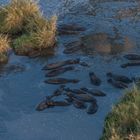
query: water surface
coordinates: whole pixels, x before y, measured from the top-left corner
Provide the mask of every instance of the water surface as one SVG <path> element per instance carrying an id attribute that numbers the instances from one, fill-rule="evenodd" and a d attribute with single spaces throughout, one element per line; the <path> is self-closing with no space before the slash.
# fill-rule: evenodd
<path id="1" fill-rule="evenodd" d="M 91 0 L 68 0 L 41 0 L 40 5 L 44 12 L 44 16 L 50 16 L 54 14 L 58 14 L 58 26 L 64 23 L 76 23 L 86 28 L 87 30 L 76 36 L 64 36 L 58 37 L 59 43 L 58 47 L 54 56 L 43 58 L 30 59 L 26 57 L 16 56 L 13 53 L 10 57 L 10 60 L 6 67 L 13 65 L 17 65 L 22 68 L 21 71 L 5 71 L 0 78 L 0 139 L 5 140 L 79 140 L 99 140 L 102 133 L 104 120 L 106 115 L 110 111 L 113 104 L 119 101 L 123 94 L 122 90 L 115 89 L 106 82 L 106 72 L 111 71 L 129 76 L 136 76 L 140 75 L 140 68 L 133 68 L 121 69 L 119 65 L 127 61 L 121 56 L 128 52 L 140 52 L 139 46 L 140 44 L 140 22 L 138 18 L 133 16 L 117 18 L 117 12 L 123 9 L 136 8 L 138 3 L 132 1 L 128 2 L 124 0 L 122 2 L 118 1 L 105 1 L 107 2 L 100 1 L 95 3 Z M 59 77 L 76 78 L 81 80 L 77 85 L 69 84 L 66 86 L 76 88 L 85 86 L 91 88 L 97 88 L 102 90 L 107 93 L 107 97 L 97 98 L 99 109 L 97 113 L 93 115 L 89 115 L 83 110 L 77 109 L 72 106 L 62 108 L 58 107 L 46 110 L 42 112 L 36 112 L 35 108 L 38 103 L 45 98 L 46 95 L 51 95 L 52 93 L 58 86 L 44 84 L 45 76 L 45 72 L 41 70 L 44 65 L 55 61 L 68 59 L 69 58 L 79 58 L 83 61 L 86 61 L 90 66 L 90 68 L 83 67 L 78 65 L 75 66 L 75 70 L 62 75 Z M 89 35 L 90 41 L 85 40 L 84 44 L 87 44 L 87 49 L 79 51 L 75 53 L 67 55 L 63 53 L 66 44 L 73 41 L 78 40 Z M 96 87 L 90 84 L 88 73 L 93 70 L 102 80 L 102 84 L 100 87 Z M 121 45 L 121 49 L 114 48 L 114 43 L 110 42 L 106 42 L 106 36 L 113 39 L 116 35 L 116 29 L 119 35 L 116 42 Z M 111 49 L 117 51 L 117 53 L 111 53 Z M 0 3 L 7 3 L 7 1 L 0 1 Z M 108 52 L 102 55 L 102 50 L 103 51 Z M 90 38 L 94 37 L 94 39 L 90 39 Z M 108 44 L 105 46 L 105 42 Z M 100 36 L 96 35 L 103 34 Z"/>

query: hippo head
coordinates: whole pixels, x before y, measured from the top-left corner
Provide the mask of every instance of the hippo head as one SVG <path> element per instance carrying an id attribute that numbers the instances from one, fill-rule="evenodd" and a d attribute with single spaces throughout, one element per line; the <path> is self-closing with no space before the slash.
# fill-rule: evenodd
<path id="1" fill-rule="evenodd" d="M 49 107 L 47 103 L 45 102 L 47 101 L 42 101 L 36 108 L 37 111 L 42 111 Z"/>

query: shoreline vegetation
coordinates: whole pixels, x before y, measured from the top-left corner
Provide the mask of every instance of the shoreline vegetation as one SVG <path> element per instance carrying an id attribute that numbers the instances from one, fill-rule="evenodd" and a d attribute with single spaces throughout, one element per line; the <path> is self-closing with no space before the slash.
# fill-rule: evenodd
<path id="1" fill-rule="evenodd" d="M 129 91 L 126 93 L 118 104 L 114 106 L 112 110 L 108 115 L 105 120 L 105 123 L 103 135 L 101 139 L 99 140 L 140 140 L 140 88 L 135 87 L 130 91 Z"/>
<path id="2" fill-rule="evenodd" d="M 28 56 L 33 55 L 40 55 L 45 50 L 46 53 L 52 51 L 55 46 L 56 42 L 56 25 L 57 17 L 55 16 L 49 19 L 44 18 L 42 12 L 39 7 L 38 3 L 34 0 L 11 0 L 11 1 L 8 5 L 0 7 L 0 63 L 2 63 L 7 62 L 8 58 L 8 51 L 12 48 L 17 55 L 24 55 Z"/>

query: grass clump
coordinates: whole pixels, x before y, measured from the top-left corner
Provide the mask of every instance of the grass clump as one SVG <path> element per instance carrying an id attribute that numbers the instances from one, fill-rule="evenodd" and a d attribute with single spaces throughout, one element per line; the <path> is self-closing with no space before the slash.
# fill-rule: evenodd
<path id="1" fill-rule="evenodd" d="M 8 54 L 7 53 L 10 48 L 10 40 L 9 40 L 7 35 L 4 35 L 0 34 L 0 63 L 4 63 L 8 61 Z"/>
<path id="2" fill-rule="evenodd" d="M 0 33 L 5 34 L 9 34 L 9 36 L 13 38 L 12 41 L 12 47 L 17 54 L 24 55 L 28 55 L 29 52 L 36 50 L 41 51 L 45 49 L 53 48 L 55 46 L 56 40 L 56 23 L 57 19 L 55 15 L 50 19 L 48 19 L 44 18 L 36 0 L 11 0 L 10 4 L 0 8 Z"/>
<path id="3" fill-rule="evenodd" d="M 99 140 L 140 140 L 140 89 L 136 88 L 134 88 L 134 89 L 126 94 L 125 94 L 120 103 L 119 103 L 115 106 L 113 108 L 111 113 L 109 113 L 105 121 L 105 123 L 104 132 L 102 138 Z"/>
<path id="4" fill-rule="evenodd" d="M 3 21 L 2 21 L 4 26 L 3 27 L 2 33 L 3 32 L 12 33 L 16 33 L 22 31 L 25 25 L 28 24 L 27 21 L 28 18 L 33 17 L 37 15 L 41 14 L 39 8 L 39 6 L 38 6 L 36 1 L 32 0 L 12 0 L 10 4 L 6 6 L 1 8 L 0 12 L 2 15 L 6 15 L 3 17 Z"/>

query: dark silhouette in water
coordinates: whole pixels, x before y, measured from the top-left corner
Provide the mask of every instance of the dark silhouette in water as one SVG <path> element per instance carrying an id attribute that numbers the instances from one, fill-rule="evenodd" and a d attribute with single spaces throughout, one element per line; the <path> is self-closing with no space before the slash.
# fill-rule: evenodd
<path id="1" fill-rule="evenodd" d="M 99 90 L 93 89 L 91 90 L 84 87 L 80 89 L 94 96 L 105 96 L 107 95 L 103 92 Z"/>
<path id="2" fill-rule="evenodd" d="M 89 74 L 90 80 L 93 85 L 99 86 L 101 84 L 101 80 L 96 76 L 94 72 L 90 72 Z"/>
<path id="3" fill-rule="evenodd" d="M 123 68 L 135 66 L 140 66 L 140 62 L 130 62 L 128 63 L 122 64 L 121 67 Z"/>
<path id="4" fill-rule="evenodd" d="M 60 84 L 73 83 L 78 83 L 80 81 L 76 79 L 72 79 L 60 78 L 56 78 L 54 79 L 49 79 L 44 81 L 45 83 L 50 84 Z"/>
<path id="5" fill-rule="evenodd" d="M 128 55 L 124 55 L 124 59 L 125 58 L 129 60 L 140 60 L 140 55 L 136 54 L 126 54 Z"/>
<path id="6" fill-rule="evenodd" d="M 54 63 L 48 64 L 41 69 L 44 70 L 49 70 L 56 69 L 63 66 L 74 64 L 78 64 L 80 61 L 80 59 L 69 59 L 71 60 L 67 60 Z"/>
<path id="7" fill-rule="evenodd" d="M 87 107 L 87 111 L 85 111 L 89 114 L 93 114 L 97 112 L 98 108 L 97 102 L 93 101 L 95 102 L 89 103 L 91 104 Z"/>
<path id="8" fill-rule="evenodd" d="M 117 81 L 120 81 L 126 83 L 131 83 L 133 81 L 131 79 L 126 76 L 122 75 L 114 74 L 110 72 L 109 71 L 106 75 L 108 76 L 106 77 L 112 78 Z"/>
<path id="9" fill-rule="evenodd" d="M 108 79 L 108 83 L 109 83 L 113 86 L 117 88 L 123 89 L 128 88 L 127 84 L 124 83 L 120 81 L 116 81 L 112 79 Z"/>
<path id="10" fill-rule="evenodd" d="M 64 73 L 68 71 L 74 70 L 74 67 L 72 66 L 67 66 L 69 67 L 60 68 L 53 70 L 49 72 L 44 76 L 48 77 L 52 77 L 57 76 Z"/>

